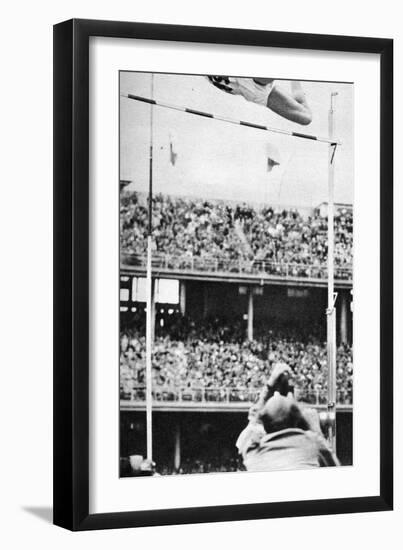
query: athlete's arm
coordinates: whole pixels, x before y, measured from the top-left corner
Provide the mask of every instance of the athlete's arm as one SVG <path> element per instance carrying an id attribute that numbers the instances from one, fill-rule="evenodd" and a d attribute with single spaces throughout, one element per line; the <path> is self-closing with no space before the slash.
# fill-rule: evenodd
<path id="1" fill-rule="evenodd" d="M 293 122 L 303 125 L 308 125 L 312 120 L 312 114 L 306 100 L 305 95 L 302 89 L 300 82 L 294 80 L 291 84 L 291 94 L 283 88 L 276 82 L 268 98 L 267 107 L 277 114 Z"/>
<path id="2" fill-rule="evenodd" d="M 257 402 L 252 406 L 250 411 L 249 416 L 250 417 L 254 415 L 258 416 L 259 412 L 263 409 L 266 403 L 273 395 L 277 391 L 279 391 L 279 383 L 282 377 L 286 376 L 288 377 L 291 373 L 290 367 L 285 363 L 280 362 L 275 364 L 269 377 L 266 384 L 263 387 L 259 395 Z"/>

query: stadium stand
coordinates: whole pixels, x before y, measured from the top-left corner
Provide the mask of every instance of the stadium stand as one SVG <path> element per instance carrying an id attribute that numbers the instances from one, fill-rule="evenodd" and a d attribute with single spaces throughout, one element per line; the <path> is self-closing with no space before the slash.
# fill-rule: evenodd
<path id="1" fill-rule="evenodd" d="M 156 278 L 178 279 L 178 301 L 156 302 L 152 362 L 153 427 L 155 444 L 154 453 L 158 473 L 162 475 L 243 470 L 233 445 L 245 420 L 245 412 L 256 396 L 273 365 L 278 361 L 285 361 L 292 367 L 296 398 L 325 411 L 327 404 L 327 354 L 324 316 L 326 304 L 324 292 L 327 275 L 327 218 L 324 209 L 320 207 L 307 211 L 156 194 L 153 199 L 153 273 Z M 144 277 L 146 265 L 148 208 L 146 194 L 122 190 L 120 211 L 121 271 L 126 280 L 121 283 L 125 296 L 121 298 L 120 343 L 121 457 L 145 453 L 145 367 L 146 363 L 145 300 L 137 290 L 136 278 Z M 348 205 L 341 205 L 335 215 L 335 276 L 340 294 L 337 351 L 338 454 L 343 464 L 352 464 L 352 424 L 353 380 L 351 295 L 353 242 L 353 214 Z M 254 304 L 255 315 L 247 309 L 248 300 Z M 252 336 L 247 330 L 252 318 Z M 341 319 L 345 320 L 343 333 Z"/>
<path id="2" fill-rule="evenodd" d="M 252 273 L 265 272 L 270 274 L 320 278 L 326 278 L 327 234 L 327 218 L 321 215 L 319 209 L 314 209 L 311 214 L 304 217 L 297 209 L 275 209 L 269 206 L 255 206 L 244 204 L 231 204 L 218 201 L 176 197 L 159 194 L 153 197 L 153 234 L 155 246 L 153 260 L 155 266 L 180 269 L 191 268 L 206 271 L 248 272 Z M 121 193 L 121 252 L 125 264 L 144 262 L 146 253 L 147 219 L 146 196 L 140 193 L 125 191 Z M 353 214 L 351 209 L 341 207 L 335 214 L 335 253 L 336 279 L 351 279 Z"/>
<path id="3" fill-rule="evenodd" d="M 285 327 L 274 331 L 261 326 L 255 340 L 246 342 L 241 324 L 227 322 L 219 319 L 207 320 L 201 325 L 189 319 L 178 316 L 170 326 L 160 327 L 155 338 L 153 353 L 153 398 L 160 401 L 213 401 L 220 402 L 253 401 L 267 374 L 274 363 L 284 361 L 293 368 L 295 389 L 299 398 L 313 404 L 322 404 L 326 403 L 327 375 L 327 365 L 326 346 L 318 331 L 307 333 L 300 328 Z M 144 400 L 145 345 L 144 326 L 124 329 L 121 336 L 120 373 L 122 399 Z M 350 345 L 342 344 L 337 347 L 337 380 L 338 400 L 340 404 L 352 404 L 352 351 Z"/>

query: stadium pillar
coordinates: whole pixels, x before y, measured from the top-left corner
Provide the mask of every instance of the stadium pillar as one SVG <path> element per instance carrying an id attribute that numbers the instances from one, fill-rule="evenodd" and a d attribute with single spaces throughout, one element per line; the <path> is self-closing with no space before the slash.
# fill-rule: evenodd
<path id="1" fill-rule="evenodd" d="M 347 296 L 346 292 L 341 292 L 340 295 L 341 300 L 340 305 L 340 318 L 339 337 L 339 341 L 344 344 L 348 343 L 348 309 Z"/>
<path id="2" fill-rule="evenodd" d="M 180 312 L 183 317 L 186 313 L 186 283 L 184 280 L 180 280 L 179 283 L 179 302 Z"/>
<path id="3" fill-rule="evenodd" d="M 203 317 L 204 319 L 208 317 L 209 311 L 209 296 L 208 287 L 206 283 L 204 283 L 203 286 Z"/>
<path id="4" fill-rule="evenodd" d="M 247 337 L 249 341 L 253 340 L 254 334 L 253 335 L 254 312 L 254 308 L 253 287 L 251 286 L 249 287 L 248 298 L 248 309 L 247 330 Z"/>
<path id="5" fill-rule="evenodd" d="M 180 424 L 178 420 L 175 427 L 174 436 L 174 467 L 176 471 L 178 471 L 180 467 L 181 461 L 181 437 Z"/>

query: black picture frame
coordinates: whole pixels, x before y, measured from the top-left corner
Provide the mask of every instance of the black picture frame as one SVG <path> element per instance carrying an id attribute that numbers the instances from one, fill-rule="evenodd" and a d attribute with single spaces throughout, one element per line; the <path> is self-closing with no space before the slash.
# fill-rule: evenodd
<path id="1" fill-rule="evenodd" d="M 248 30 L 74 19 L 55 25 L 54 30 L 54 524 L 72 530 L 83 530 L 194 523 L 391 510 L 393 506 L 393 115 L 393 39 L 334 36 Z M 380 54 L 381 61 L 380 184 L 380 238 L 381 246 L 380 269 L 380 434 L 380 483 L 379 494 L 364 497 L 271 503 L 265 503 L 93 514 L 89 512 L 89 249 L 89 40 L 92 36 L 287 48 Z"/>

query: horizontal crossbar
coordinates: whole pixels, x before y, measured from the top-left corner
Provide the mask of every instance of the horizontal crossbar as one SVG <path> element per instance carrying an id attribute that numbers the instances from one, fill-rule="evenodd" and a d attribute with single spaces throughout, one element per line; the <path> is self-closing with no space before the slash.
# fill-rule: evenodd
<path id="1" fill-rule="evenodd" d="M 132 94 L 120 94 L 124 97 L 133 100 L 161 107 L 179 111 L 211 119 L 238 125 L 257 129 L 304 139 L 327 143 L 333 146 L 341 145 L 340 141 L 299 132 L 295 132 L 271 127 L 250 122 L 217 115 L 212 113 L 197 110 L 167 103 L 144 97 Z"/>

